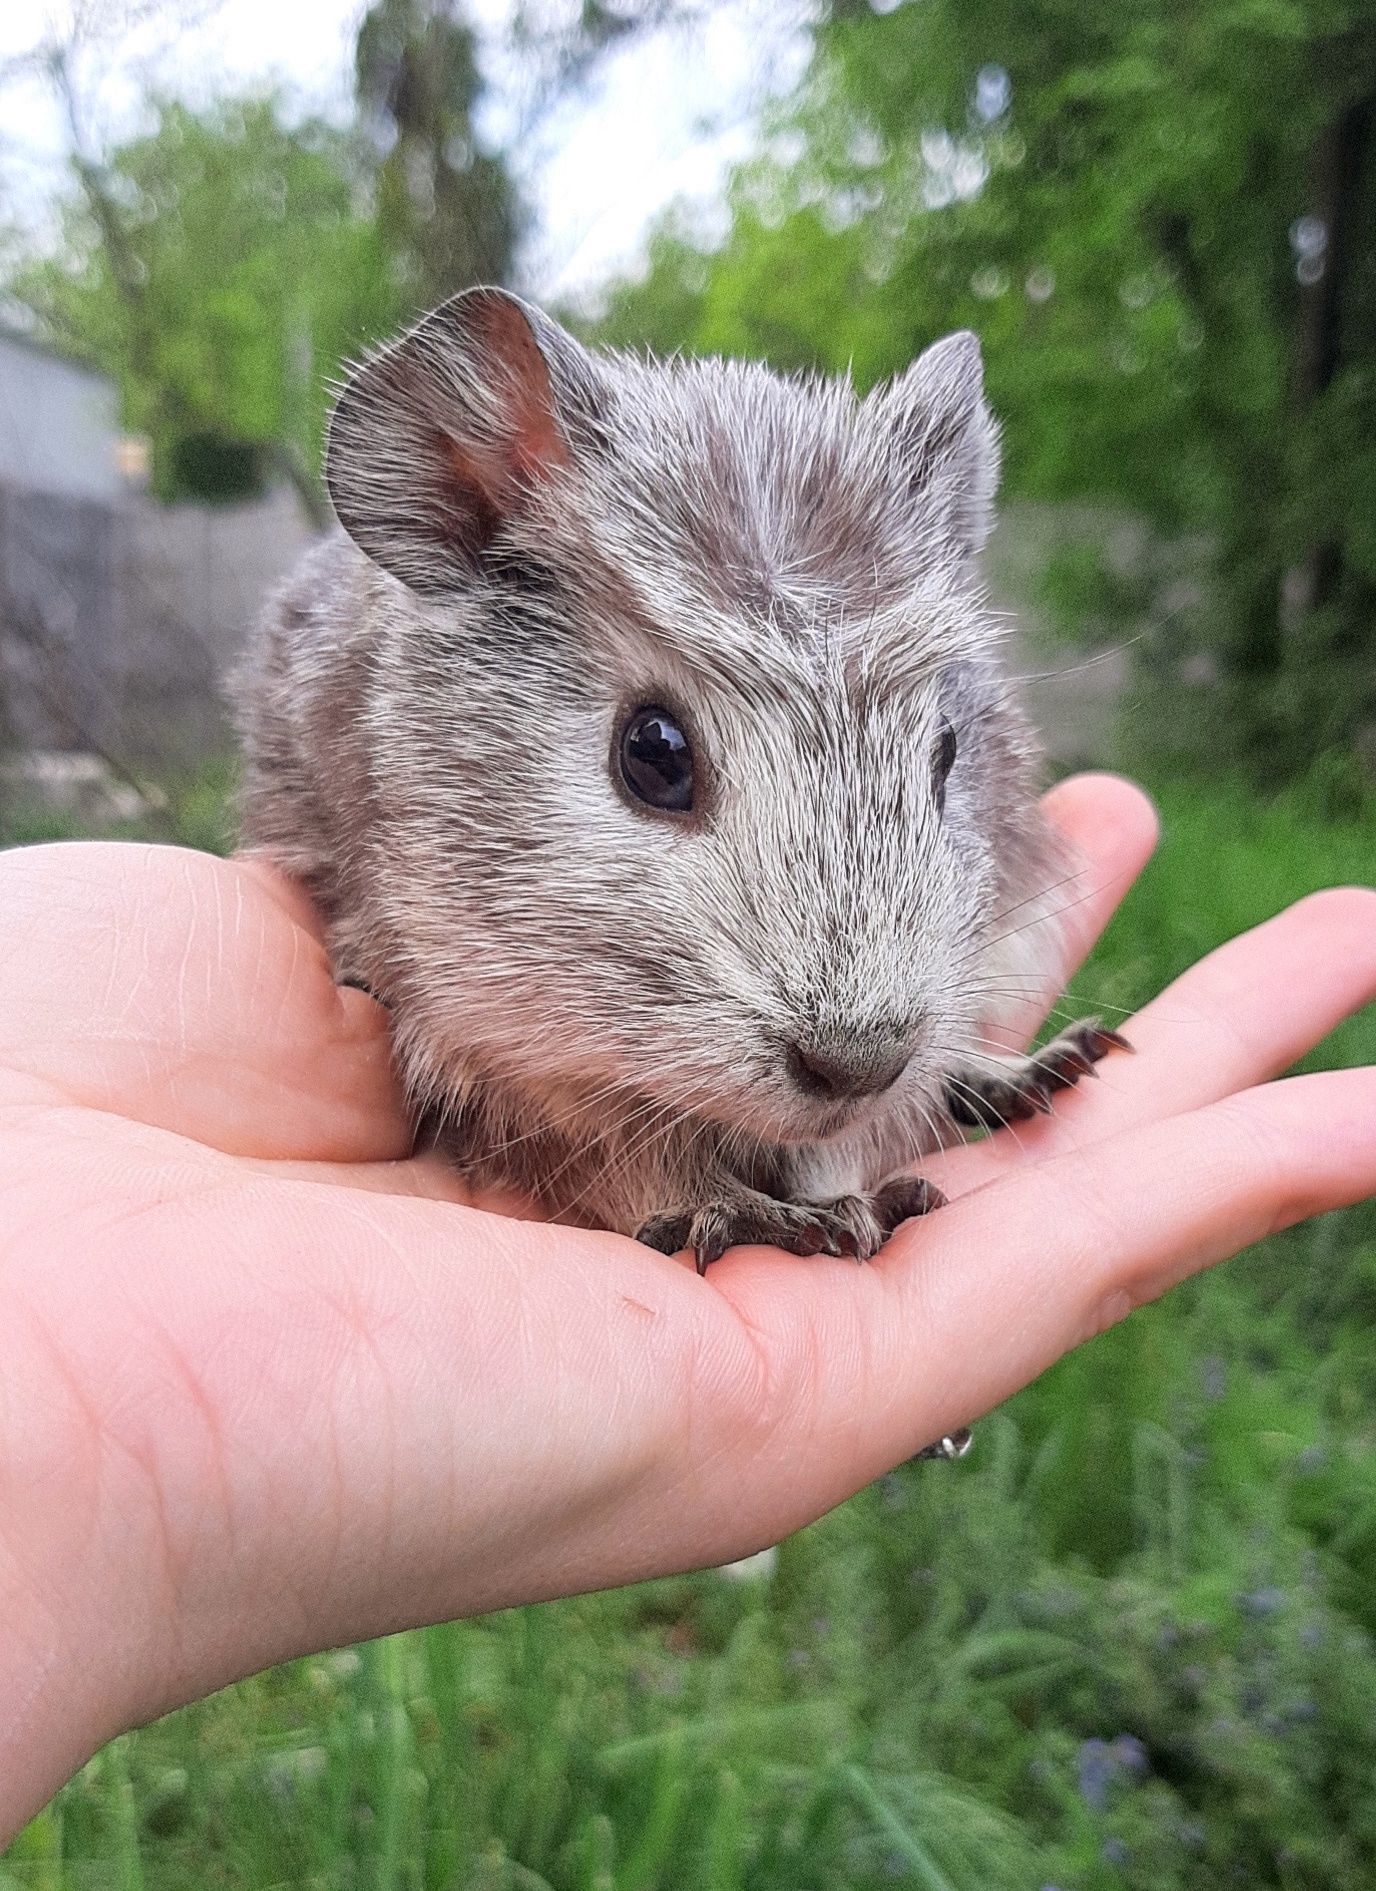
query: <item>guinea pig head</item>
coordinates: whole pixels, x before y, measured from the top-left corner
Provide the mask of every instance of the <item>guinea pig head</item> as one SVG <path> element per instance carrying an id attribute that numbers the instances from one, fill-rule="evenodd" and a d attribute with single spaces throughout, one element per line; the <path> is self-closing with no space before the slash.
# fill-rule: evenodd
<path id="1" fill-rule="evenodd" d="M 943 1073 L 971 1045 L 982 1003 L 979 963 L 1031 806 L 1030 750 L 992 658 L 997 626 L 982 601 L 973 559 L 989 528 L 998 456 L 973 335 L 939 341 L 898 378 L 861 399 L 847 382 L 777 375 L 758 365 L 707 360 L 658 363 L 589 352 L 549 319 L 501 291 L 460 295 L 360 368 L 342 390 L 330 429 L 326 476 L 341 523 L 380 570 L 370 715 L 382 846 L 374 864 L 392 935 L 402 942 L 394 1001 L 418 1086 L 442 1092 L 495 1080 L 586 1110 L 611 1094 L 780 1142 L 825 1139 L 902 1097 L 938 1100 Z"/>

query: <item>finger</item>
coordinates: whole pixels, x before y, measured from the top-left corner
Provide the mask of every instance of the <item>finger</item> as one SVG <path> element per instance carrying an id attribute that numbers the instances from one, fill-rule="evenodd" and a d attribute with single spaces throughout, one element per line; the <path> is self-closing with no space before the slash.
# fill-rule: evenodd
<path id="1" fill-rule="evenodd" d="M 1295 1063 L 1352 1013 L 1376 999 L 1376 893 L 1362 888 L 1337 888 L 1314 894 L 1206 956 L 1122 1027 L 1136 1055 L 1109 1057 L 1095 1072 L 1099 1080 L 1057 1095 L 1054 1114 L 1018 1126 L 932 1166 L 932 1178 L 949 1193 L 972 1188 L 1013 1167 L 1108 1138 L 1147 1120 L 1191 1110 L 1273 1078 Z"/>
<path id="2" fill-rule="evenodd" d="M 1376 1193 L 1376 1068 L 1301 1077 L 1271 1084 L 1013 1174 L 902 1229 L 868 1271 L 824 1264 L 787 1275 L 755 1250 L 719 1264 L 715 1284 L 732 1298 L 755 1332 L 806 1379 L 810 1400 L 787 1404 L 778 1462 L 795 1461 L 803 1427 L 808 1451 L 842 1447 L 834 1471 L 837 1491 L 857 1484 L 997 1405 L 1068 1351 L 1189 1275 L 1294 1222 Z"/>
<path id="3" fill-rule="evenodd" d="M 1154 850 L 1160 829 L 1155 810 L 1147 796 L 1131 782 L 1109 774 L 1086 774 L 1068 778 L 1043 797 L 1042 812 L 1061 844 L 1063 864 L 1047 888 L 1009 908 L 995 923 L 993 946 L 1012 940 L 1030 944 L 1035 935 L 1045 934 L 1046 946 L 1029 951 L 1026 959 L 1040 962 L 1038 973 L 1015 978 L 997 1002 L 998 1017 L 986 1026 L 990 1035 L 1018 1050 L 1030 1042 L 1071 976 L 1082 963 Z"/>
<path id="4" fill-rule="evenodd" d="M 411 1135 L 391 1073 L 386 1014 L 362 993 L 335 987 L 323 947 L 300 909 L 301 895 L 266 869 L 172 847 L 82 843 L 20 850 L 0 857 L 0 967 L 6 1004 L 0 1018 L 0 1061 L 10 1095 L 56 1096 L 165 1128 L 231 1153 L 310 1160 L 383 1160 L 406 1153 Z"/>
<path id="5" fill-rule="evenodd" d="M 1137 1121 L 1147 1101 L 1155 1111 L 1189 1109 L 1278 1075 L 1314 1047 L 1345 1018 L 1376 998 L 1376 892 L 1356 886 L 1317 892 L 1209 954 L 1124 1025 L 1137 1056 L 1119 1067 L 1119 1079 L 1106 1098 L 1104 1120 L 1110 1129 Z"/>

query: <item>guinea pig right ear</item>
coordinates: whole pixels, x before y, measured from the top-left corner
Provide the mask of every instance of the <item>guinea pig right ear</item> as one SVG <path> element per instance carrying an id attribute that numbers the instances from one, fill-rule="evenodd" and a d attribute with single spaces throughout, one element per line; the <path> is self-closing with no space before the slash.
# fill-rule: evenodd
<path id="1" fill-rule="evenodd" d="M 536 488 L 571 464 L 578 449 L 600 441 L 601 381 L 591 357 L 559 326 L 505 291 L 484 287 L 458 294 L 359 367 L 343 388 L 330 419 L 325 456 L 325 480 L 340 523 L 365 553 L 420 594 L 443 595 L 472 575 L 481 554 L 507 520 L 519 514 Z"/>
<path id="2" fill-rule="evenodd" d="M 927 521 L 943 528 L 957 546 L 969 554 L 978 551 L 989 537 L 999 474 L 998 429 L 984 398 L 980 344 L 973 332 L 961 331 L 931 345 L 893 381 L 874 390 L 865 402 L 884 424 L 907 480 L 909 492 Z"/>

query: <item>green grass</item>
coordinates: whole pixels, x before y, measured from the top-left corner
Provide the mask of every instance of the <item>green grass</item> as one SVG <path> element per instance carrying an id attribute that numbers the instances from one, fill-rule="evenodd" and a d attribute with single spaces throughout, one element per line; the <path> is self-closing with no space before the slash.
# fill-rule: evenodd
<path id="1" fill-rule="evenodd" d="M 150 806 L 142 816 L 92 825 L 71 812 L 35 800 L 7 796 L 0 798 L 0 848 L 82 838 L 152 841 L 227 853 L 233 845 L 232 799 L 238 764 L 227 754 L 184 774 L 161 778 L 152 787 L 162 798 L 162 806 Z"/>
<path id="2" fill-rule="evenodd" d="M 786 1545 L 770 1578 L 737 1584 L 713 1572 L 415 1634 L 268 1673 L 122 1741 L 95 1760 L 0 1862 L 0 1887 L 374 1888 L 390 1891 L 860 1891 L 906 1885 L 925 1891 L 1188 1891 L 1237 1886 L 1333 1891 L 1376 1884 L 1376 1214 L 1364 1208 L 1276 1238 L 1083 1349 L 985 1423 L 964 1464 L 904 1467 Z M 1320 884 L 1373 877 L 1373 825 L 1323 817 L 1302 799 L 1266 806 L 1235 790 L 1165 792 L 1163 848 L 1075 988 L 1077 1009 L 1132 1007 L 1209 947 Z M 1347 1024 L 1320 1061 L 1376 1060 L 1376 1018 Z"/>

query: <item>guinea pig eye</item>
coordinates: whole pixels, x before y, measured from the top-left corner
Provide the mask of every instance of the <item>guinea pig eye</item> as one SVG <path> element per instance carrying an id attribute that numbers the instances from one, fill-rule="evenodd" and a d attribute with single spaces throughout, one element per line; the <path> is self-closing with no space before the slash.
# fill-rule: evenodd
<path id="1" fill-rule="evenodd" d="M 689 811 L 693 801 L 694 775 L 692 750 L 681 727 L 670 713 L 656 706 L 645 706 L 634 711 L 624 726 L 619 747 L 619 767 L 624 784 L 635 797 L 653 808 L 675 812 Z"/>
<path id="2" fill-rule="evenodd" d="M 956 732 L 949 720 L 943 718 L 933 761 L 935 798 L 938 812 L 944 811 L 946 784 L 957 755 L 958 744 Z"/>

